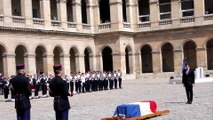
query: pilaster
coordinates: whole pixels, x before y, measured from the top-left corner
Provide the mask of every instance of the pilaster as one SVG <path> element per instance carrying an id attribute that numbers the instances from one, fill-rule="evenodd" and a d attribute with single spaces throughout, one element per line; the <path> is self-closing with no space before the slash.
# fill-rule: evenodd
<path id="1" fill-rule="evenodd" d="M 183 62 L 182 64 L 183 60 L 183 51 L 180 49 L 174 49 L 173 53 L 174 51 L 174 72 L 179 75 L 181 75 L 182 71 L 182 66 Z"/>
<path id="2" fill-rule="evenodd" d="M 135 65 L 134 63 L 135 66 L 136 74 L 142 74 L 142 66 L 141 53 L 137 52 L 139 53 L 135 53 Z"/>
<path id="3" fill-rule="evenodd" d="M 84 54 L 80 54 L 75 56 L 76 60 L 76 71 L 79 72 L 85 72 L 85 67 Z"/>
<path id="4" fill-rule="evenodd" d="M 203 67 L 204 70 L 207 70 L 207 62 L 206 64 L 207 60 L 206 62 L 206 55 L 205 57 L 206 53 L 206 49 L 203 47 L 198 47 L 200 48 L 196 48 L 197 60 L 197 67 Z"/>
<path id="5" fill-rule="evenodd" d="M 60 56 L 61 58 L 61 62 L 63 69 L 64 75 L 69 75 L 70 73 L 70 55 L 68 54 L 64 54 Z"/>
<path id="6" fill-rule="evenodd" d="M 153 73 L 161 73 L 162 71 L 162 63 L 160 59 L 160 52 L 158 51 L 154 51 L 152 52 L 153 64 Z"/>
<path id="7" fill-rule="evenodd" d="M 111 13 L 110 11 L 111 25 L 111 29 L 114 30 L 118 30 L 122 29 L 123 17 L 122 4 L 122 0 L 111 0 L 109 1 L 110 3 L 110 9 Z"/>
<path id="8" fill-rule="evenodd" d="M 125 53 L 118 52 L 114 52 L 112 53 L 113 65 L 113 70 L 117 70 L 126 71 L 125 60 Z"/>
<path id="9" fill-rule="evenodd" d="M 12 3 L 11 5 L 11 0 L 2 0 L 3 13 L 4 17 L 4 23 L 7 24 L 11 24 L 12 22 L 12 17 L 11 19 L 12 13 L 12 5 L 11 7 Z"/>
<path id="10" fill-rule="evenodd" d="M 59 19 L 61 22 L 61 27 L 63 28 L 67 28 L 67 10 L 66 1 L 68 0 L 57 0 L 57 12 Z"/>
<path id="11" fill-rule="evenodd" d="M 22 14 L 21 15 L 25 17 L 26 24 L 28 25 L 32 25 L 32 0 L 21 0 L 21 10 Z"/>
<path id="12" fill-rule="evenodd" d="M 42 57 L 44 57 L 44 63 L 47 63 L 45 64 L 44 65 L 44 73 L 49 74 L 53 74 L 54 72 L 53 73 L 54 60 L 53 59 L 54 55 L 52 54 L 46 54 Z"/>
<path id="13" fill-rule="evenodd" d="M 130 2 L 126 3 L 127 5 L 127 21 L 130 22 L 131 26 L 131 29 L 134 31 L 136 31 L 138 24 L 139 15 L 138 11 L 138 7 L 136 3 L 131 0 L 128 1 Z"/>
<path id="14" fill-rule="evenodd" d="M 158 23 L 159 17 L 158 19 L 159 14 L 158 16 L 159 11 L 157 3 L 158 3 L 157 0 L 150 0 L 149 5 L 150 3 L 150 17 L 151 25 L 151 29 L 154 30 L 158 29 L 159 24 Z"/>
<path id="15" fill-rule="evenodd" d="M 179 0 L 171 0 L 171 14 L 172 18 L 171 16 L 172 19 L 172 23 L 173 27 L 178 27 L 180 24 L 180 5 Z"/>
<path id="16" fill-rule="evenodd" d="M 41 14 L 41 18 L 45 19 L 44 20 L 45 27 L 47 28 L 51 27 L 51 19 L 50 4 L 50 0 L 40 0 Z"/>
<path id="17" fill-rule="evenodd" d="M 203 18 L 204 14 L 204 8 L 205 10 L 204 6 L 206 6 L 204 4 L 205 0 L 194 0 L 194 9 L 195 23 L 197 25 L 202 25 L 204 20 Z"/>
<path id="18" fill-rule="evenodd" d="M 81 12 L 82 14 L 81 9 L 81 0 L 73 0 L 73 12 L 74 22 L 76 23 L 77 27 L 77 28 L 80 32 L 82 29 L 82 16 Z"/>
<path id="19" fill-rule="evenodd" d="M 36 65 L 35 56 L 37 55 L 33 54 L 25 54 L 24 58 L 25 56 L 25 63 L 27 74 L 28 74 L 32 75 L 36 73 Z"/>
<path id="20" fill-rule="evenodd" d="M 13 53 L 6 53 L 8 54 L 4 54 L 3 57 L 4 71 L 5 76 L 9 76 L 17 74 L 16 73 L 16 69 L 15 58 L 15 54 Z"/>

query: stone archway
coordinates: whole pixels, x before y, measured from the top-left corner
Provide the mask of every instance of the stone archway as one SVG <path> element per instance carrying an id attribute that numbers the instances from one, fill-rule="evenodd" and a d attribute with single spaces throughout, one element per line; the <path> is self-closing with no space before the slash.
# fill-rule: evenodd
<path id="1" fill-rule="evenodd" d="M 130 56 L 131 58 L 130 54 L 131 50 L 130 46 L 127 46 L 125 50 L 125 60 L 126 70 L 126 74 L 130 74 L 132 72 L 130 66 L 131 59 Z"/>
<path id="2" fill-rule="evenodd" d="M 197 63 L 196 50 L 196 43 L 193 41 L 187 41 L 184 45 L 183 47 L 184 51 L 184 59 L 187 60 L 188 63 L 190 64 L 191 68 L 196 68 L 197 67 Z"/>
<path id="3" fill-rule="evenodd" d="M 91 71 L 91 66 L 92 68 L 91 62 L 92 62 L 90 58 L 90 56 L 92 53 L 90 49 L 88 48 L 87 47 L 84 51 L 84 55 L 85 67 L 85 72 Z"/>
<path id="4" fill-rule="evenodd" d="M 109 71 L 113 71 L 113 64 L 112 53 L 112 49 L 110 47 L 106 47 L 102 50 L 102 54 L 103 66 L 103 71 L 107 71 L 105 72 Z"/>
<path id="5" fill-rule="evenodd" d="M 57 64 L 61 64 L 61 58 L 60 60 L 62 53 L 63 55 L 63 52 L 62 48 L 57 46 L 58 47 L 55 47 L 53 51 L 54 59 L 54 65 Z"/>
<path id="6" fill-rule="evenodd" d="M 173 45 L 171 43 L 167 43 L 163 45 L 161 49 L 162 55 L 162 64 L 163 72 L 174 72 L 174 58 L 173 49 Z"/>
<path id="7" fill-rule="evenodd" d="M 5 66 L 4 65 L 4 58 L 3 57 L 5 52 L 6 54 L 6 52 L 5 48 L 1 45 L 0 46 L 0 74 L 4 74 L 3 75 L 5 74 L 4 67 L 7 67 Z"/>
<path id="8" fill-rule="evenodd" d="M 71 48 L 70 51 L 70 70 L 72 74 L 76 73 L 77 72 L 76 69 L 77 71 L 76 66 L 76 55 L 78 54 L 78 50 L 75 48 Z"/>
<path id="9" fill-rule="evenodd" d="M 36 49 L 35 53 L 36 55 L 36 73 L 43 72 L 44 72 L 45 68 L 44 70 L 44 63 L 45 65 L 44 60 L 45 57 L 44 56 L 46 52 L 46 49 L 42 46 L 38 46 Z"/>
<path id="10" fill-rule="evenodd" d="M 209 70 L 213 70 L 213 53 L 212 55 L 213 51 L 213 39 L 212 39 L 208 41 L 206 45 L 207 51 L 207 69 Z"/>
<path id="11" fill-rule="evenodd" d="M 152 73 L 153 71 L 152 55 L 152 49 L 150 45 L 144 45 L 141 49 L 141 53 L 142 67 L 142 73 Z"/>
<path id="12" fill-rule="evenodd" d="M 15 58 L 16 64 L 25 64 L 25 55 L 27 52 L 26 48 L 22 45 L 20 45 L 16 47 L 15 52 Z"/>

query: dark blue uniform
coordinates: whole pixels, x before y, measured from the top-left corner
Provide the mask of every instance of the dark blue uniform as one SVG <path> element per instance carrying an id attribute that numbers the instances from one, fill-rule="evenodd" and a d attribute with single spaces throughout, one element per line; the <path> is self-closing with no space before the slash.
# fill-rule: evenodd
<path id="1" fill-rule="evenodd" d="M 25 76 L 25 75 L 20 73 L 12 79 L 11 80 L 12 87 L 14 91 L 15 95 L 15 106 L 17 114 L 17 120 L 30 120 L 30 112 L 31 104 L 29 98 L 30 95 L 31 97 L 31 91 L 29 83 L 29 81 Z"/>
<path id="2" fill-rule="evenodd" d="M 68 101 L 68 96 L 70 96 L 69 92 L 68 91 L 68 87 L 67 82 L 63 80 L 60 76 L 57 76 L 51 80 L 49 84 L 50 92 L 50 96 L 54 97 L 54 108 L 56 115 L 56 120 L 68 120 L 68 113 L 70 108 L 69 99 Z"/>

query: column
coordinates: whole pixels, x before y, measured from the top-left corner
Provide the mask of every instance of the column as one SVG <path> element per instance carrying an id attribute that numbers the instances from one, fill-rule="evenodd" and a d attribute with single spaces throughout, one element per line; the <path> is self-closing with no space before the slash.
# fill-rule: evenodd
<path id="1" fill-rule="evenodd" d="M 15 54 L 13 53 L 8 53 L 3 55 L 4 70 L 4 74 L 7 76 L 15 75 L 16 73 L 16 67 L 15 58 Z"/>
<path id="2" fill-rule="evenodd" d="M 76 57 L 76 71 L 79 72 L 85 72 L 85 67 L 84 54 L 78 54 L 80 55 L 76 55 L 75 59 Z"/>
<path id="3" fill-rule="evenodd" d="M 12 21 L 12 17 L 11 19 L 12 13 L 12 4 L 11 0 L 2 0 L 3 13 L 4 17 L 4 23 L 7 25 L 11 25 Z"/>
<path id="4" fill-rule="evenodd" d="M 202 25 L 204 20 L 203 18 L 205 9 L 204 6 L 205 6 L 204 3 L 205 0 L 194 0 L 194 9 L 195 23 L 197 25 Z"/>
<path id="5" fill-rule="evenodd" d="M 181 49 L 174 49 L 173 53 L 174 51 L 174 71 L 177 75 L 181 75 L 182 74 L 182 70 L 183 58 L 183 53 Z"/>
<path id="6" fill-rule="evenodd" d="M 139 16 L 137 3 L 133 2 L 135 1 L 130 0 L 129 3 L 125 3 L 127 4 L 127 21 L 129 21 L 131 25 L 132 30 L 135 31 L 136 31 L 136 30 L 138 26 L 138 22 Z"/>
<path id="7" fill-rule="evenodd" d="M 36 65 L 35 56 L 37 55 L 33 54 L 27 54 L 23 57 L 25 58 L 24 62 L 25 61 L 26 70 L 27 74 L 34 75 L 32 74 L 36 74 Z"/>
<path id="8" fill-rule="evenodd" d="M 46 54 L 42 57 L 44 57 L 44 63 L 47 63 L 45 64 L 44 65 L 44 73 L 49 74 L 54 74 L 53 69 L 54 63 L 53 56 L 55 55 L 51 54 Z"/>
<path id="9" fill-rule="evenodd" d="M 45 27 L 47 28 L 51 27 L 51 19 L 50 4 L 50 0 L 40 0 L 41 15 L 41 18 L 45 19 L 44 20 Z"/>
<path id="10" fill-rule="evenodd" d="M 153 73 L 161 73 L 162 69 L 162 63 L 160 59 L 160 55 L 161 55 L 159 51 L 154 51 L 152 52 L 153 66 Z"/>
<path id="11" fill-rule="evenodd" d="M 125 53 L 115 52 L 112 53 L 113 61 L 113 70 L 117 70 L 115 71 L 119 70 L 127 72 L 126 71 L 126 66 L 125 62 L 126 64 L 125 59 Z"/>
<path id="12" fill-rule="evenodd" d="M 70 55 L 68 54 L 62 54 L 64 55 L 60 55 L 60 59 L 63 69 L 64 75 L 69 75 L 70 73 Z"/>
<path id="13" fill-rule="evenodd" d="M 135 53 L 135 64 L 136 74 L 142 74 L 142 66 L 141 53 L 137 52 L 139 53 Z"/>
<path id="14" fill-rule="evenodd" d="M 116 30 L 114 31 L 122 29 L 123 21 L 123 17 L 122 4 L 122 0 L 109 0 L 110 4 L 109 2 L 110 6 L 110 10 L 111 26 L 112 30 Z"/>
<path id="15" fill-rule="evenodd" d="M 206 54 L 206 49 L 203 47 L 198 47 L 197 49 L 196 47 L 197 61 L 197 67 L 201 67 L 205 70 L 207 70 L 207 61 L 206 57 L 207 59 Z"/>
<path id="16" fill-rule="evenodd" d="M 171 17 L 173 21 L 172 22 L 173 27 L 175 27 L 175 28 L 179 26 L 180 24 L 180 8 L 181 10 L 179 0 L 171 0 L 171 16 L 173 17 Z"/>
<path id="17" fill-rule="evenodd" d="M 135 62 L 134 53 L 130 52 L 128 56 L 129 58 L 129 62 L 130 74 L 135 74 Z"/>
<path id="18" fill-rule="evenodd" d="M 82 16 L 81 12 L 82 14 L 81 9 L 81 0 L 73 0 L 73 12 L 74 22 L 76 23 L 77 27 L 77 28 L 80 32 L 82 29 Z"/>
<path id="19" fill-rule="evenodd" d="M 67 28 L 67 11 L 66 0 L 58 0 L 57 3 L 57 11 L 58 17 L 61 22 L 61 27 L 63 28 Z"/>
<path id="20" fill-rule="evenodd" d="M 25 17 L 26 24 L 28 25 L 32 25 L 32 0 L 21 0 L 21 10 L 22 14 L 21 15 Z"/>
<path id="21" fill-rule="evenodd" d="M 150 0 L 149 5 L 150 3 L 150 17 L 151 25 L 151 29 L 154 30 L 158 29 L 159 25 L 158 23 L 159 19 L 158 15 L 159 17 L 159 9 L 157 3 L 158 3 L 157 0 Z"/>

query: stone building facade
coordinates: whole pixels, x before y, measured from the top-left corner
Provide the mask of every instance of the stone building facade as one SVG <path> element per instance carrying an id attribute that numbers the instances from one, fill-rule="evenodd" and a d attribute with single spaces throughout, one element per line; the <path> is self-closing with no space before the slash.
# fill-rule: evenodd
<path id="1" fill-rule="evenodd" d="M 26 63 L 27 74 L 34 74 L 43 71 L 47 74 L 53 74 L 53 65 L 59 63 L 63 65 L 64 70 L 64 74 L 68 74 L 77 72 L 94 71 L 100 70 L 107 71 L 121 70 L 124 75 L 133 77 L 156 76 L 162 76 L 181 75 L 182 67 L 183 58 L 187 60 L 193 68 L 200 66 L 204 68 L 205 73 L 212 73 L 213 67 L 213 0 L 0 0 L 0 72 L 6 75 L 11 75 L 16 74 L 15 65 L 19 63 Z"/>

